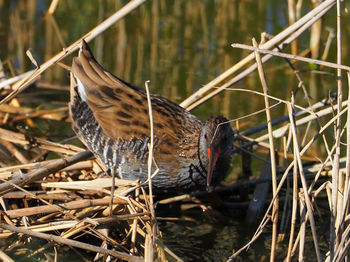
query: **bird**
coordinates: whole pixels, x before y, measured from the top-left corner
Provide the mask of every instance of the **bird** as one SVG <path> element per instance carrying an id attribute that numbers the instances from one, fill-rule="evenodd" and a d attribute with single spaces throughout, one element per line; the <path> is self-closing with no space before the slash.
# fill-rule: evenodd
<path id="1" fill-rule="evenodd" d="M 138 180 L 142 182 L 146 181 L 148 177 L 147 163 L 150 139 L 150 126 L 147 97 L 146 91 L 130 84 L 115 76 L 103 68 L 95 59 L 87 43 L 82 39 L 78 56 L 73 58 L 71 70 L 71 74 L 76 84 L 71 86 L 69 108 L 73 129 L 81 141 L 100 161 L 106 170 L 113 170 L 118 177 L 122 179 Z M 204 122 L 182 107 L 168 99 L 155 94 L 150 94 L 153 119 L 154 135 L 154 142 L 152 171 L 159 170 L 152 179 L 152 189 L 158 191 L 186 191 L 196 189 L 207 189 L 217 185 L 223 180 L 230 166 L 234 139 L 234 132 L 227 119 L 222 116 L 211 116 Z"/>

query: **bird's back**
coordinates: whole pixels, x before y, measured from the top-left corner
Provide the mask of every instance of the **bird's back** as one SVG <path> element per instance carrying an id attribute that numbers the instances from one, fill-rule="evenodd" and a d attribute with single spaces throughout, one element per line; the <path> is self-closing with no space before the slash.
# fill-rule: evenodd
<path id="1" fill-rule="evenodd" d="M 150 131 L 149 124 L 149 114 L 146 93 L 141 90 L 126 83 L 103 69 L 96 61 L 92 55 L 87 44 L 83 42 L 79 56 L 74 58 L 72 68 L 72 73 L 77 83 L 71 91 L 71 97 L 70 110 L 73 122 L 73 127 L 78 136 L 84 143 L 101 161 L 107 168 L 116 167 L 117 173 L 124 178 L 145 180 L 147 176 L 147 166 L 149 135 Z M 199 119 L 178 105 L 165 98 L 155 95 L 151 95 L 151 101 L 153 114 L 155 146 L 154 151 L 154 158 L 159 168 L 159 173 L 153 181 L 156 187 L 175 187 L 179 184 L 189 184 L 202 183 L 204 171 L 199 162 L 198 155 L 198 140 L 203 124 Z"/>

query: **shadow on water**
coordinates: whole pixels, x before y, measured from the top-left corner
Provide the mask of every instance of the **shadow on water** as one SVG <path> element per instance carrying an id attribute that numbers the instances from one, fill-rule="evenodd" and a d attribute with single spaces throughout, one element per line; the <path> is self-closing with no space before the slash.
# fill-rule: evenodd
<path id="1" fill-rule="evenodd" d="M 255 232 L 258 225 L 248 225 L 244 223 L 245 209 L 212 210 L 208 213 L 204 212 L 198 207 L 183 211 L 180 207 L 163 207 L 159 206 L 157 210 L 157 216 L 160 218 L 158 223 L 163 235 L 161 240 L 168 248 L 185 261 L 214 261 L 226 261 L 232 254 L 232 250 L 237 250 L 247 243 Z M 251 247 L 248 251 L 239 256 L 237 261 L 254 261 L 265 256 L 268 257 L 267 249 L 270 241 L 270 234 L 268 229 L 266 234 L 263 234 Z"/>

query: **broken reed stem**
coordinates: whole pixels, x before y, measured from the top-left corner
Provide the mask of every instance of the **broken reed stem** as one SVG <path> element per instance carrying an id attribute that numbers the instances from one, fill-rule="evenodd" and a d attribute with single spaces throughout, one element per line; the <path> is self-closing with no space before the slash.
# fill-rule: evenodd
<path id="1" fill-rule="evenodd" d="M 269 108 L 270 107 L 269 102 L 269 97 L 265 96 L 264 97 L 266 112 L 266 116 L 268 127 L 269 140 L 270 148 L 271 173 L 272 179 L 272 184 L 273 194 L 276 195 L 277 185 L 276 162 L 274 147 L 274 140 L 272 132 L 271 115 Z M 272 224 L 273 222 L 272 239 L 270 257 L 270 262 L 274 261 L 275 253 L 277 242 L 277 234 L 278 212 L 278 207 L 279 205 L 277 196 L 274 201 L 272 213 Z M 266 95 L 269 93 L 268 87 L 263 69 L 260 55 L 258 51 L 255 51 L 255 55 L 260 79 L 263 89 L 264 95 Z M 257 47 L 258 45 L 255 39 L 253 37 L 253 45 Z"/>
<path id="2" fill-rule="evenodd" d="M 311 201 L 309 196 L 307 184 L 303 170 L 303 168 L 301 158 L 301 151 L 299 150 L 299 146 L 297 138 L 295 120 L 293 114 L 294 110 L 291 104 L 288 105 L 288 110 L 290 117 L 291 129 L 292 133 L 293 145 L 295 149 L 296 154 L 295 156 L 297 160 L 302 187 L 304 192 L 304 196 L 307 209 L 313 238 L 315 250 L 316 251 L 317 261 L 320 262 L 321 260 L 321 256 L 319 248 L 316 230 Z"/>
<path id="3" fill-rule="evenodd" d="M 69 239 L 67 239 L 54 235 L 37 232 L 23 228 L 1 223 L 0 226 L 1 228 L 9 230 L 13 232 L 21 233 L 27 235 L 44 239 L 58 243 L 82 249 L 88 250 L 93 252 L 100 253 L 112 256 L 123 260 L 132 261 L 143 261 L 143 259 L 139 257 L 133 256 L 123 252 L 102 248 L 92 245 L 77 241 Z"/>

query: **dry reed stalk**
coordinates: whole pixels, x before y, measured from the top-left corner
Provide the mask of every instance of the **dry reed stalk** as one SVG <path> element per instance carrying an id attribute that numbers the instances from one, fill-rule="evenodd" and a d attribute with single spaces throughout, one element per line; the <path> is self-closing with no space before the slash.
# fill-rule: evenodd
<path id="1" fill-rule="evenodd" d="M 293 244 L 295 229 L 296 223 L 296 219 L 298 203 L 298 180 L 297 176 L 298 172 L 297 167 L 298 169 L 296 158 L 294 158 L 293 175 L 293 194 L 292 207 L 291 226 L 289 240 L 288 249 L 287 254 L 286 261 L 289 262 L 291 261 Z M 293 147 L 294 154 L 296 153 L 294 148 Z"/>
<path id="2" fill-rule="evenodd" d="M 156 241 L 157 246 L 161 248 L 161 250 L 162 250 L 167 253 L 172 257 L 178 262 L 183 262 L 183 260 L 179 257 L 167 247 L 161 242 L 157 240 Z M 159 257 L 162 259 L 159 261 L 167 261 L 167 260 L 164 255 L 165 254 L 160 254 L 163 256 Z"/>
<path id="3" fill-rule="evenodd" d="M 265 226 L 266 226 L 270 219 L 263 219 L 260 224 L 254 235 L 248 243 L 238 250 L 233 253 L 228 259 L 227 262 L 230 262 L 235 261 L 236 257 L 244 250 L 250 247 L 250 245 L 256 241 L 259 237 L 261 233 L 262 233 Z"/>
<path id="4" fill-rule="evenodd" d="M 132 222 L 133 220 L 133 225 L 136 224 L 136 231 L 134 226 L 129 230 L 130 234 L 133 234 L 132 238 L 135 238 L 134 237 L 135 231 L 144 237 L 145 237 L 145 244 L 150 243 L 146 239 L 149 235 L 148 233 L 152 231 L 148 229 L 150 224 L 146 223 L 145 223 L 139 226 L 134 222 L 136 221 L 135 217 L 131 218 Z M 321 174 L 321 170 L 325 166 L 326 162 L 329 162 L 327 160 L 322 162 L 320 159 L 321 164 L 319 165 L 321 166 L 317 173 L 313 182 L 308 189 L 308 193 L 311 195 L 315 192 L 311 192 L 315 181 L 317 181 L 319 173 L 320 174 Z M 341 244 L 337 250 L 336 251 L 336 255 L 337 259 L 342 256 L 343 256 L 343 248 L 347 246 L 346 238 L 342 238 L 342 240 Z M 128 203 L 127 207 L 131 213 L 135 212 L 132 210 L 138 210 L 139 206 L 134 203 L 135 200 L 131 199 Z M 82 226 L 73 230 L 75 231 L 73 232 L 80 232 L 85 233 L 81 230 L 83 230 L 85 226 Z M 346 111 L 343 110 L 332 119 L 335 120 L 339 118 L 341 114 L 342 114 Z M 93 214 L 93 212 L 97 210 L 97 209 L 89 211 L 88 209 L 84 210 L 85 214 L 88 214 L 90 213 L 87 212 L 91 212 L 90 214 Z M 151 206 L 148 201 L 149 201 L 146 197 L 145 201 L 146 206 Z M 309 148 L 309 146 L 316 140 L 311 140 L 311 144 L 307 144 L 306 147 Z M 299 233 L 297 239 L 295 243 L 298 242 L 299 244 L 299 238 L 300 234 Z M 323 131 L 318 134 L 320 134 L 324 133 L 323 132 L 326 128 L 321 127 Z M 135 188 L 131 189 L 125 189 L 124 193 L 128 190 L 135 190 Z M 306 214 L 305 220 L 307 223 L 308 215 L 308 214 Z M 147 232 L 143 231 L 146 227 L 147 224 L 148 227 L 146 231 Z M 145 257 L 148 257 L 148 254 L 146 255 L 147 250 L 145 250 Z M 318 188 L 318 190 L 323 190 L 325 186 L 322 188 Z M 331 150 L 328 157 L 330 156 L 333 151 Z M 81 217 L 77 215 L 79 213 L 74 213 L 77 217 Z M 105 193 L 109 190 L 104 190 L 103 193 Z M 341 236 L 344 237 L 346 236 L 345 233 Z M 308 152 L 306 148 L 304 152 Z M 274 198 L 278 197 L 274 194 Z M 140 218 L 140 220 L 144 220 L 144 218 Z M 266 223 L 269 220 L 265 220 Z M 267 108 L 271 108 L 273 107 L 269 107 Z M 80 214 L 83 216 L 84 214 Z M 70 233 L 74 231 L 72 230 Z M 134 240 L 130 241 L 134 242 Z M 291 139 L 291 135 L 290 138 L 288 139 Z M 153 176 L 149 177 L 152 178 Z M 302 168 L 305 169 L 305 167 Z M 316 197 L 316 195 L 313 196 Z M 76 212 L 76 210 L 73 211 Z M 141 227 L 144 226 L 144 228 Z M 299 0 L 298 3 L 300 2 Z M 299 156 L 302 157 L 304 156 Z M 283 184 L 278 184 L 281 185 Z"/>
<path id="5" fill-rule="evenodd" d="M 45 232 L 59 230 L 67 229 L 71 228 L 80 222 L 72 220 L 71 221 L 67 221 L 53 222 L 31 226 L 26 227 L 27 229 L 32 230 L 38 232 Z M 1 238 L 5 235 L 7 238 L 8 234 L 12 234 L 12 232 L 7 230 L 5 230 L 0 234 L 0 238 Z"/>
<path id="6" fill-rule="evenodd" d="M 319 5 L 297 21 L 292 25 L 288 27 L 277 35 L 272 39 L 268 41 L 261 46 L 262 49 L 268 49 L 273 47 L 279 43 L 285 38 L 296 31 L 300 28 L 306 23 L 311 20 L 312 22 L 308 27 L 320 17 L 316 16 L 320 13 L 324 14 L 335 4 L 335 0 L 326 0 Z M 189 110 L 194 108 L 193 104 L 203 97 L 209 90 L 213 88 L 236 72 L 255 58 L 253 53 L 243 59 L 210 82 L 203 87 L 197 91 L 184 101 L 180 105 Z M 218 93 L 224 89 L 219 89 L 214 91 L 214 94 L 205 98 L 207 99 Z M 262 58 L 263 62 L 267 61 L 267 59 Z M 303 28 L 304 31 L 308 28 Z M 200 105 L 197 102 L 196 105 Z"/>
<path id="7" fill-rule="evenodd" d="M 27 235 L 44 239 L 58 243 L 87 250 L 98 253 L 106 254 L 123 260 L 134 261 L 143 261 L 143 259 L 139 257 L 134 256 L 121 252 L 108 249 L 102 248 L 81 242 L 69 239 L 65 239 L 54 235 L 37 232 L 30 230 L 9 225 L 1 223 L 0 226 L 1 227 L 8 230 L 19 233 L 22 233 Z"/>
<path id="8" fill-rule="evenodd" d="M 10 191 L 14 188 L 14 185 L 21 186 L 29 184 L 33 182 L 41 179 L 70 165 L 86 159 L 91 157 L 92 153 L 89 151 L 84 151 L 73 156 L 66 158 L 59 159 L 51 161 L 47 164 L 40 168 L 32 171 L 22 176 L 16 177 L 4 183 L 0 184 L 0 196 Z"/>
<path id="9" fill-rule="evenodd" d="M 325 46 L 321 59 L 321 60 L 325 61 L 327 59 L 329 52 L 332 41 L 335 36 L 334 29 L 329 27 L 326 27 L 326 30 L 329 32 Z M 323 68 L 321 65 L 320 69 L 322 70 Z"/>
<path id="10" fill-rule="evenodd" d="M 36 112 L 28 113 L 27 113 L 24 115 L 17 116 L 12 118 L 11 121 L 12 122 L 13 122 L 25 119 L 39 117 L 54 120 L 61 120 L 67 115 L 61 113 L 69 111 L 68 110 L 68 109 L 65 105 L 65 107 L 58 108 L 50 110 L 41 110 Z"/>
<path id="11" fill-rule="evenodd" d="M 93 180 L 85 181 L 80 181 L 58 182 L 49 182 L 41 183 L 41 186 L 45 188 L 58 188 L 62 189 L 83 190 L 90 190 L 101 191 L 108 187 L 112 187 L 114 182 L 115 187 L 116 186 L 121 187 L 135 187 L 139 184 L 135 181 L 116 178 L 98 178 Z M 125 195 L 125 194 L 118 192 L 118 195 Z"/>
<path id="12" fill-rule="evenodd" d="M 256 63 L 255 63 L 234 77 L 226 83 L 219 87 L 214 86 L 215 90 L 214 90 L 210 93 L 192 104 L 190 106 L 186 107 L 187 110 L 191 110 L 199 105 L 203 103 L 222 91 L 233 85 L 244 78 L 245 77 L 252 72 L 256 70 L 257 66 Z M 324 9 L 318 13 L 313 17 L 309 20 L 297 30 L 288 37 L 288 38 L 278 45 L 278 47 L 272 50 L 277 50 L 281 49 L 286 45 L 287 45 L 296 39 L 316 21 L 319 19 L 329 11 L 332 7 L 332 5 Z M 270 55 L 266 55 L 262 58 L 262 62 L 264 63 L 269 60 L 272 56 Z"/>
<path id="13" fill-rule="evenodd" d="M 57 205 L 36 206 L 27 208 L 21 208 L 13 210 L 9 210 L 5 212 L 10 218 L 15 218 L 25 216 L 30 216 L 34 215 L 51 213 L 56 212 L 61 212 L 63 213 L 68 210 L 73 210 L 87 208 L 85 207 L 104 206 L 109 205 L 109 199 L 105 198 L 100 199 L 82 200 L 73 201 Z M 127 201 L 123 200 L 118 196 L 113 198 L 113 204 L 127 204 Z"/>
<path id="14" fill-rule="evenodd" d="M 71 200 L 75 197 L 67 193 L 48 193 L 44 191 L 27 191 L 29 192 L 13 191 L 15 192 L 10 192 L 3 195 L 2 198 L 7 199 L 37 199 L 50 200 L 69 201 Z"/>
<path id="15" fill-rule="evenodd" d="M 45 161 L 34 162 L 25 164 L 15 165 L 0 168 L 0 177 L 4 176 L 2 175 L 7 175 L 11 176 L 16 170 L 30 170 L 39 168 L 53 161 L 54 160 L 43 160 Z M 65 168 L 61 170 L 64 171 L 69 171 L 76 170 L 89 169 L 93 169 L 94 165 L 94 161 L 92 160 L 85 160 L 87 161 L 82 161 Z"/>
<path id="16" fill-rule="evenodd" d="M 294 155 L 290 153 L 286 153 L 278 151 L 275 151 L 275 154 L 279 157 L 284 157 L 284 155 L 286 159 L 294 159 L 293 157 Z M 308 162 L 318 161 L 318 158 L 311 156 L 303 155 L 302 158 L 303 161 L 310 161 Z M 255 150 L 257 151 L 255 152 L 263 154 L 267 154 L 270 152 L 263 148 L 259 148 Z M 265 147 L 265 143 L 259 143 L 260 146 Z M 266 147 L 267 148 L 269 149 L 271 147 Z M 253 138 L 252 141 L 254 141 Z"/>
<path id="17" fill-rule="evenodd" d="M 85 223 L 82 221 L 80 221 L 80 222 L 74 225 L 66 231 L 60 234 L 60 237 L 67 239 L 72 236 L 77 235 L 79 236 L 79 234 L 84 235 L 86 230 L 89 229 L 91 230 L 91 228 L 97 225 L 93 225 Z"/>
<path id="18" fill-rule="evenodd" d="M 157 231 L 158 231 L 153 201 L 152 184 L 152 170 L 153 156 L 154 138 L 153 115 L 152 111 L 152 107 L 149 89 L 149 85 L 150 81 L 149 80 L 145 82 L 146 93 L 147 95 L 148 110 L 150 123 L 150 141 L 148 157 L 148 181 L 150 212 L 151 210 L 151 231 L 147 233 L 145 240 L 145 253 L 147 257 L 145 255 L 145 261 L 149 262 L 153 262 L 154 246 L 155 240 L 157 237 Z M 154 173 L 155 174 L 157 173 L 157 169 Z"/>
<path id="19" fill-rule="evenodd" d="M 348 260 L 346 259 L 348 255 L 348 251 L 350 247 L 350 225 L 348 225 L 341 236 L 341 239 L 337 249 L 334 251 L 336 251 L 334 256 L 333 261 L 338 262 L 344 261 Z"/>
<path id="20" fill-rule="evenodd" d="M 307 123 L 319 117 L 326 116 L 332 113 L 334 109 L 332 105 L 330 107 L 323 109 L 303 118 L 296 121 L 296 126 L 299 126 Z M 288 131 L 289 125 L 289 124 L 286 125 L 281 127 L 273 131 L 273 136 L 276 138 L 281 137 Z M 266 134 L 254 139 L 254 141 L 259 142 L 268 139 L 268 134 Z M 325 126 L 329 127 L 328 126 L 333 123 L 330 121 L 320 129 L 323 130 Z M 343 101 L 343 106 L 348 106 L 348 101 Z M 343 111 L 339 114 L 341 114 L 345 113 L 345 111 Z"/>
<path id="21" fill-rule="evenodd" d="M 23 134 L 4 129 L 0 128 L 0 139 L 2 139 L 16 144 L 28 146 L 37 146 L 40 148 L 59 153 L 67 154 L 70 155 L 78 153 L 83 151 L 83 149 L 73 145 L 66 145 L 58 143 L 52 142 L 42 138 L 32 137 L 27 137 Z"/>
<path id="22" fill-rule="evenodd" d="M 268 215 L 272 207 L 274 199 L 280 191 L 286 179 L 289 172 L 295 163 L 293 162 L 286 168 L 284 172 L 278 185 L 276 193 L 273 197 L 268 208 L 256 231 L 254 235 L 249 242 L 242 247 L 234 253 L 231 256 L 227 261 L 231 261 L 235 258 L 244 250 L 250 246 L 259 236 L 262 232 L 264 227 L 268 221 Z M 303 148 L 298 154 L 298 167 L 300 172 L 302 172 L 302 167 L 301 163 L 300 158 L 310 147 L 313 143 L 329 126 L 333 124 L 336 119 L 346 112 L 344 108 L 340 113 L 336 115 L 323 126 L 319 131 Z M 319 254 L 317 239 L 314 238 L 314 241 L 316 249 L 316 253 Z M 306 185 L 305 178 L 303 175 L 301 176 L 303 183 L 303 189 Z M 297 244 L 299 241 L 300 235 L 299 233 L 296 242 Z M 310 207 L 310 198 L 306 205 Z M 314 223 L 311 222 L 311 228 L 314 229 Z M 295 244 L 292 251 L 292 255 L 296 248 Z M 309 198 L 307 193 L 305 194 L 306 198 Z M 295 123 L 291 126 L 295 127 Z M 308 217 L 308 212 L 305 216 Z M 306 189 L 304 192 L 308 192 Z"/>
<path id="23" fill-rule="evenodd" d="M 339 214 L 339 223 L 340 225 L 344 225 L 346 220 L 346 216 L 348 215 L 349 200 L 350 182 L 350 120 L 350 108 L 348 107 L 347 115 L 346 130 L 347 131 L 346 136 L 347 145 L 346 146 L 346 167 L 345 172 L 344 189 L 343 194 L 344 198 Z M 337 259 L 338 254 L 341 252 L 346 253 L 349 247 L 349 241 L 345 242 L 347 238 L 349 230 L 349 224 L 343 232 L 336 231 L 341 235 L 338 237 L 341 237 L 341 241 L 337 249 L 335 249 L 335 253 L 334 259 Z M 348 87 L 348 92 L 349 90 L 348 97 L 350 94 L 350 73 L 348 72 L 347 71 Z"/>
<path id="24" fill-rule="evenodd" d="M 132 228 L 131 226 L 132 232 L 131 241 L 130 252 L 131 254 L 135 254 L 137 250 L 136 247 L 136 241 L 137 233 L 138 221 L 136 217 L 132 222 Z M 138 187 L 135 191 L 135 202 L 138 202 L 139 200 L 139 193 L 140 189 Z M 131 214 L 139 212 L 140 211 L 139 209 L 141 208 L 134 207 L 134 211 L 130 212 Z M 145 240 L 146 242 L 147 234 L 146 236 Z M 145 249 L 145 253 L 146 255 L 146 251 Z"/>
<path id="25" fill-rule="evenodd" d="M 299 193 L 300 209 L 300 222 L 299 241 L 299 250 L 298 261 L 304 261 L 304 251 L 305 243 L 306 225 L 306 213 L 304 193 L 302 189 L 301 189 Z"/>
<path id="26" fill-rule="evenodd" d="M 317 58 L 319 57 L 320 49 L 320 44 L 322 28 L 322 20 L 319 20 L 313 24 L 310 30 L 310 45 L 311 57 L 313 58 Z M 319 2 L 315 0 L 312 0 L 312 4 L 314 8 L 318 6 Z"/>
<path id="27" fill-rule="evenodd" d="M 297 120 L 297 126 L 307 123 L 314 119 L 318 119 L 320 115 L 321 117 L 329 114 L 333 112 L 334 108 L 331 106 L 325 109 L 316 112 L 314 111 L 326 105 L 326 101 L 330 99 L 325 99 L 319 102 L 318 102 L 311 106 L 304 107 L 297 105 L 294 106 L 300 110 L 296 112 L 296 116 L 301 116 L 307 113 L 311 115 L 306 117 L 302 120 Z M 237 91 L 246 92 L 257 95 L 261 96 L 265 96 L 269 98 L 278 102 L 268 108 L 270 109 L 282 103 L 286 104 L 290 103 L 286 100 L 275 97 L 271 95 L 265 95 L 260 92 L 251 90 L 236 88 L 225 88 L 225 90 Z M 242 134 L 246 135 L 250 135 L 260 131 L 266 129 L 267 124 L 263 124 L 248 131 L 244 131 Z M 252 113 L 232 120 L 229 122 L 237 121 L 261 113 L 265 112 L 265 108 Z M 284 122 L 288 120 L 288 116 L 284 116 L 276 120 L 272 120 L 272 124 L 275 125 Z M 281 132 L 284 133 L 287 131 L 288 124 L 280 129 L 274 131 L 274 136 L 279 135 L 275 133 Z M 265 135 L 258 139 L 260 140 L 264 140 L 268 139 L 268 135 Z M 344 106 L 348 104 L 348 100 L 342 102 Z"/>
<path id="28" fill-rule="evenodd" d="M 325 161 L 319 164 L 316 164 L 305 170 L 307 172 L 314 174 L 314 177 L 312 182 L 310 185 L 309 190 L 309 194 L 311 194 L 315 185 L 319 178 L 322 174 L 323 170 L 328 167 L 328 168 L 331 167 L 332 163 L 331 162 L 331 154 L 333 153 L 334 149 L 333 147 L 330 153 L 332 153 L 328 155 Z"/>
<path id="29" fill-rule="evenodd" d="M 347 112 L 347 108 L 345 108 L 338 114 L 337 114 L 322 127 L 310 140 L 303 148 L 300 153 L 301 153 L 301 156 L 306 152 L 317 138 L 322 135 L 327 128 L 333 124 L 334 124 L 334 121 L 339 118 L 346 112 Z"/>
<path id="30" fill-rule="evenodd" d="M 55 32 L 55 38 L 56 36 L 60 45 L 63 49 L 66 47 L 66 44 L 62 35 L 61 30 L 60 30 L 55 18 L 53 17 L 55 16 L 49 16 L 48 19 L 49 24 L 47 26 L 51 25 L 53 30 L 51 31 Z"/>
<path id="31" fill-rule="evenodd" d="M 296 7 L 295 0 L 288 0 L 288 15 L 289 23 L 290 25 L 296 22 L 297 18 L 296 17 Z M 298 41 L 296 38 L 291 44 L 292 55 L 293 54 L 298 54 Z"/>
<path id="32" fill-rule="evenodd" d="M 296 117 L 298 117 L 304 115 L 309 112 L 315 112 L 315 110 L 319 109 L 329 104 L 330 99 L 326 98 L 312 105 L 305 108 L 305 110 L 301 109 L 295 112 Z M 240 134 L 243 135 L 248 136 L 266 129 L 267 127 L 267 123 L 265 123 L 250 129 L 246 131 L 244 131 Z M 280 124 L 289 120 L 289 116 L 285 115 L 277 119 L 275 119 L 271 121 L 272 126 L 274 126 Z M 242 119 L 245 117 L 249 117 L 254 115 L 257 113 L 263 112 L 265 109 L 261 110 L 260 112 L 260 110 L 248 115 L 249 116 L 240 117 L 236 119 L 232 120 L 234 121 Z M 247 91 L 249 90 L 241 89 L 228 89 L 226 90 L 243 91 Z M 283 100 L 279 100 L 278 99 L 279 103 L 283 103 Z"/>
<path id="33" fill-rule="evenodd" d="M 64 210 L 61 207 L 56 205 L 52 204 L 39 196 L 40 195 L 31 194 L 32 193 L 22 188 L 17 185 L 13 184 L 12 183 L 5 180 L 1 180 L 4 182 L 12 185 L 13 187 L 18 189 L 25 193 L 29 194 L 34 198 L 53 208 L 58 211 L 62 212 L 63 214 Z M 26 199 L 23 200 L 26 202 Z"/>
<path id="34" fill-rule="evenodd" d="M 338 118 L 335 123 L 335 127 L 336 131 L 335 136 L 335 146 L 336 148 L 333 160 L 332 177 L 332 197 L 331 206 L 330 239 L 329 249 L 330 253 L 330 260 L 333 260 L 335 251 L 339 244 L 339 240 L 342 233 L 342 225 L 339 224 L 341 220 L 339 216 L 338 208 L 342 206 L 342 201 L 341 196 L 338 192 L 342 193 L 343 189 L 343 182 L 342 177 L 339 171 L 340 148 L 342 125 L 341 118 Z M 342 49 L 341 28 L 341 19 L 340 2 L 341 1 L 337 0 L 337 62 L 340 66 L 342 63 L 342 54 L 341 47 Z M 337 113 L 339 114 L 342 110 L 342 101 L 343 97 L 342 86 L 342 73 L 341 68 L 337 68 L 337 94 L 338 98 L 337 105 Z"/>
<path id="35" fill-rule="evenodd" d="M 78 234 L 76 233 L 82 232 L 83 229 L 88 228 L 90 233 L 101 239 L 106 239 L 106 237 L 102 236 L 99 232 L 90 227 L 83 224 L 81 223 L 88 223 L 88 225 L 95 225 L 103 223 L 110 223 L 113 221 L 117 221 L 127 219 L 131 219 L 134 217 L 131 215 L 120 215 L 113 218 L 101 218 L 93 219 L 87 218 L 80 222 L 78 223 L 82 225 L 83 226 L 74 226 L 77 228 L 72 228 L 70 229 L 65 233 L 61 235 L 66 237 L 73 234 Z M 112 239 L 108 238 L 109 243 L 115 243 L 112 245 L 118 246 L 119 244 L 115 241 Z M 48 230 L 47 228 L 43 228 L 39 225 L 32 228 L 38 228 L 36 229 L 42 228 L 42 229 L 38 231 L 45 231 L 45 229 Z M 144 217 L 144 216 L 150 213 L 144 213 L 139 215 L 143 217 L 143 219 L 149 219 Z M 6 232 L 1 235 L 8 234 Z"/>
<path id="36" fill-rule="evenodd" d="M 312 206 L 311 201 L 309 195 L 307 183 L 305 177 L 303 170 L 303 167 L 301 159 L 301 152 L 299 149 L 299 145 L 297 140 L 296 129 L 295 121 L 293 113 L 294 112 L 293 108 L 291 104 L 289 104 L 288 107 L 289 114 L 290 116 L 291 130 L 293 137 L 293 146 L 295 149 L 296 156 L 299 172 L 303 190 L 304 192 L 304 196 L 307 209 L 308 213 L 309 220 L 311 228 L 314 244 L 316 255 L 319 262 L 321 261 L 321 256 L 318 243 L 318 239 L 315 226 L 315 222 L 313 214 Z"/>
<path id="37" fill-rule="evenodd" d="M 145 248 L 144 246 L 145 252 L 144 262 L 145 261 L 150 262 L 154 261 L 153 250 L 153 241 L 152 238 L 154 237 L 149 234 L 146 234 L 145 243 Z"/>
<path id="38" fill-rule="evenodd" d="M 28 77 L 29 76 L 33 74 L 35 70 L 32 70 L 25 73 L 21 74 L 20 74 L 11 78 L 7 79 L 3 81 L 1 81 L 0 85 L 0 89 L 4 88 L 16 82 Z"/>
<path id="39" fill-rule="evenodd" d="M 59 0 L 52 0 L 48 10 L 46 16 L 52 16 L 56 10 L 57 6 L 58 6 Z"/>
<path id="40" fill-rule="evenodd" d="M 0 251 L 0 259 L 4 262 L 13 262 L 15 261 L 4 252 L 1 250 Z"/>
<path id="41" fill-rule="evenodd" d="M 264 54 L 269 54 L 271 55 L 289 59 L 291 60 L 295 60 L 313 64 L 321 65 L 327 67 L 333 68 L 338 70 L 342 69 L 343 70 L 350 71 L 350 67 L 345 65 L 329 62 L 305 57 L 288 54 L 276 51 L 268 50 L 261 47 L 256 47 L 243 44 L 235 43 L 231 45 L 234 48 L 239 48 L 248 50 L 253 51 L 257 51 Z"/>
<path id="42" fill-rule="evenodd" d="M 228 261 L 232 261 L 244 250 L 250 247 L 251 244 L 257 240 L 257 239 L 263 231 L 264 228 L 269 221 L 270 220 L 269 216 L 269 212 L 270 212 L 273 205 L 274 199 L 276 198 L 280 191 L 287 177 L 289 172 L 291 169 L 293 165 L 293 163 L 288 166 L 284 172 L 284 173 L 281 178 L 276 191 L 276 194 L 274 194 L 270 203 L 266 211 L 264 216 L 261 221 L 258 227 L 250 241 L 234 253 L 232 254 L 228 260 Z"/>
<path id="43" fill-rule="evenodd" d="M 273 195 L 276 195 L 277 185 L 277 179 L 275 151 L 274 140 L 272 132 L 271 118 L 271 114 L 269 109 L 270 105 L 268 97 L 265 95 L 268 95 L 269 91 L 265 76 L 263 69 L 260 55 L 259 51 L 255 51 L 256 63 L 257 63 L 259 76 L 263 90 L 264 94 L 264 99 L 266 111 L 266 119 L 268 126 L 269 141 L 270 149 L 271 172 L 272 182 Z M 275 199 L 273 204 L 272 217 L 271 219 L 273 224 L 272 235 L 272 239 L 270 257 L 270 262 L 274 261 L 277 242 L 277 234 L 278 212 L 278 208 L 279 206 L 278 195 Z M 253 44 L 255 47 L 259 47 L 256 41 L 253 37 Z"/>
<path id="44" fill-rule="evenodd" d="M 291 253 L 290 256 L 293 257 L 295 253 L 298 246 L 303 249 L 303 248 L 305 244 L 305 230 L 304 223 L 306 226 L 306 224 L 308 220 L 308 213 L 307 209 L 305 214 L 305 203 L 304 192 L 302 188 L 301 188 L 299 193 L 298 194 L 299 197 L 298 197 L 300 208 L 299 207 L 300 217 L 300 228 L 298 234 L 292 247 Z M 303 253 L 300 254 L 300 249 L 299 252 L 300 256 L 303 256 Z"/>
<path id="45" fill-rule="evenodd" d="M 50 67 L 70 54 L 78 49 L 82 39 L 84 39 L 87 43 L 93 39 L 115 23 L 135 9 L 147 0 L 133 0 L 124 6 L 89 32 L 70 45 L 62 51 L 44 63 L 38 68 L 30 75 L 19 81 L 14 84 L 12 92 L 0 101 L 0 104 L 6 103 L 21 92 L 37 79 L 38 76 L 40 75 Z"/>
<path id="46" fill-rule="evenodd" d="M 9 152 L 12 155 L 17 159 L 20 163 L 25 164 L 29 162 L 25 157 L 12 143 L 2 139 L 0 139 L 0 141 L 1 145 L 5 147 Z"/>
<path id="47" fill-rule="evenodd" d="M 148 157 L 148 176 L 149 196 L 149 201 L 150 201 L 152 217 L 155 218 L 154 211 L 153 201 L 152 184 L 152 169 L 153 157 L 154 137 L 153 118 L 152 107 L 150 95 L 149 90 L 149 85 L 150 81 L 149 80 L 145 82 L 145 86 L 146 90 L 148 107 L 149 116 L 150 124 L 150 141 Z"/>
<path id="48" fill-rule="evenodd" d="M 22 106 L 20 107 L 14 106 L 10 104 L 4 104 L 0 105 L 0 111 L 5 113 L 20 114 L 27 114 L 32 112 L 35 111 L 31 108 L 26 107 Z"/>

